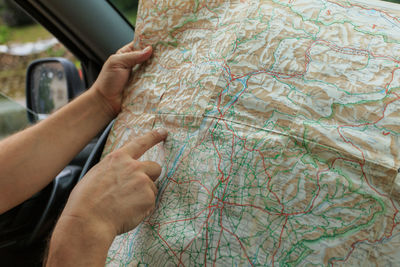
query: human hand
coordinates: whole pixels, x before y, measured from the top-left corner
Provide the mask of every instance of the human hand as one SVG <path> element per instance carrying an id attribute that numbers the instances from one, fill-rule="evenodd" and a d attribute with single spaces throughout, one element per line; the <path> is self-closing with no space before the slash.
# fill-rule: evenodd
<path id="1" fill-rule="evenodd" d="M 154 182 L 161 173 L 161 168 L 157 163 L 149 161 L 141 162 L 137 160 L 142 154 L 152 147 L 166 138 L 168 133 L 164 130 L 155 130 L 135 139 L 120 149 L 107 155 L 102 161 L 89 171 L 72 192 L 60 219 L 67 218 L 74 218 L 84 222 L 92 229 L 97 229 L 102 235 L 109 234 L 113 239 L 115 235 L 124 233 L 134 228 L 146 217 L 154 210 L 157 191 Z"/>
<path id="2" fill-rule="evenodd" d="M 103 66 L 103 67 L 93 87 L 105 101 L 108 106 L 113 117 L 117 115 L 120 112 L 122 99 L 122 92 L 130 79 L 133 67 L 149 59 L 152 53 L 152 48 L 150 45 L 144 49 L 136 52 L 133 47 L 133 42 L 132 42 L 118 50 L 114 55 L 110 56 Z"/>

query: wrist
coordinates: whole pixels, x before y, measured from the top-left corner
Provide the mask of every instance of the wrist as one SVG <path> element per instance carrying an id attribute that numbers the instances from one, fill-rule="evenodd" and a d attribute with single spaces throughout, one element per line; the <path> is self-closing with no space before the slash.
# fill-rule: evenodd
<path id="1" fill-rule="evenodd" d="M 119 113 L 120 111 L 120 104 L 115 104 L 116 101 L 112 101 L 112 99 L 106 97 L 101 91 L 95 84 L 92 88 L 87 91 L 92 95 L 92 96 L 94 100 L 97 104 L 101 105 L 101 109 L 105 114 L 105 115 L 111 119 L 115 118 Z"/>
<path id="2" fill-rule="evenodd" d="M 113 229 L 104 224 L 99 223 L 94 221 L 89 218 L 77 217 L 79 216 L 62 215 L 57 223 L 55 229 L 51 238 L 47 266 L 97 266 L 97 265 L 101 266 L 105 264 L 108 250 L 115 236 Z"/>
<path id="3" fill-rule="evenodd" d="M 57 224 L 60 225 L 60 228 L 72 229 L 82 231 L 84 231 L 86 237 L 106 243 L 108 242 L 111 243 L 116 235 L 115 229 L 110 225 L 103 223 L 99 220 L 90 216 L 78 216 L 67 214 L 65 215 L 61 215 Z"/>

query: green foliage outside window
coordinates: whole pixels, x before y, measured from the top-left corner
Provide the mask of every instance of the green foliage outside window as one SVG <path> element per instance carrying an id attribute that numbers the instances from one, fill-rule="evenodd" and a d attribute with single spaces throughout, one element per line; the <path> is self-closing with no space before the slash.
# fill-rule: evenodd
<path id="1" fill-rule="evenodd" d="M 383 1 L 395 3 L 400 4 L 400 0 L 383 0 Z"/>
<path id="2" fill-rule="evenodd" d="M 129 10 L 136 9 L 138 5 L 139 0 L 112 0 L 112 3 L 119 9 L 123 12 Z"/>
<path id="3" fill-rule="evenodd" d="M 1 21 L 7 25 L 8 26 L 19 26 L 32 24 L 34 23 L 33 19 L 29 16 L 12 0 L 0 0 L 0 9 Z"/>
<path id="4" fill-rule="evenodd" d="M 136 18 L 138 5 L 139 0 L 110 0 L 111 3 L 131 22 L 131 24 L 134 26 L 136 22 Z"/>
<path id="5" fill-rule="evenodd" d="M 7 43 L 7 42 L 9 39 L 10 35 L 10 31 L 8 27 L 4 25 L 0 25 L 0 45 L 3 44 Z"/>

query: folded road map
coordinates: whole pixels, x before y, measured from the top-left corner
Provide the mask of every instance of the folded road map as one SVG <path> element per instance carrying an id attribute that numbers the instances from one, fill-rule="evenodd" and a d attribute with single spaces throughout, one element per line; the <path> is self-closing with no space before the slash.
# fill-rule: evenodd
<path id="1" fill-rule="evenodd" d="M 135 229 L 116 238 L 109 251 L 107 264 L 111 266 L 341 266 L 394 266 L 400 263 L 400 177 L 396 178 L 400 164 L 400 11 L 397 5 L 375 1 L 313 0 L 148 0 L 140 2 L 135 40 L 137 48 L 152 45 L 154 49 L 154 57 L 137 70 L 130 86 L 126 89 L 122 112 L 117 119 L 103 154 L 117 149 L 136 136 L 154 128 L 165 127 L 170 134 L 166 142 L 147 152 L 142 159 L 158 161 L 163 167 L 163 173 L 156 183 L 159 189 L 155 212 Z"/>

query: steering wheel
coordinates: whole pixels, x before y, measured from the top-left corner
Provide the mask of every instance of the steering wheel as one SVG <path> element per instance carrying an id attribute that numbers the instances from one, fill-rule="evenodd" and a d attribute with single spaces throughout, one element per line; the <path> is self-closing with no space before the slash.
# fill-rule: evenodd
<path id="1" fill-rule="evenodd" d="M 98 139 L 88 144 L 82 152 L 61 172 L 56 177 L 48 186 L 23 203 L 0 216 L 0 256 L 5 266 L 27 266 L 36 261 L 40 267 L 44 250 L 47 245 L 47 240 L 73 188 L 93 166 L 99 162 L 108 136 L 114 122 L 113 120 L 106 128 Z"/>

